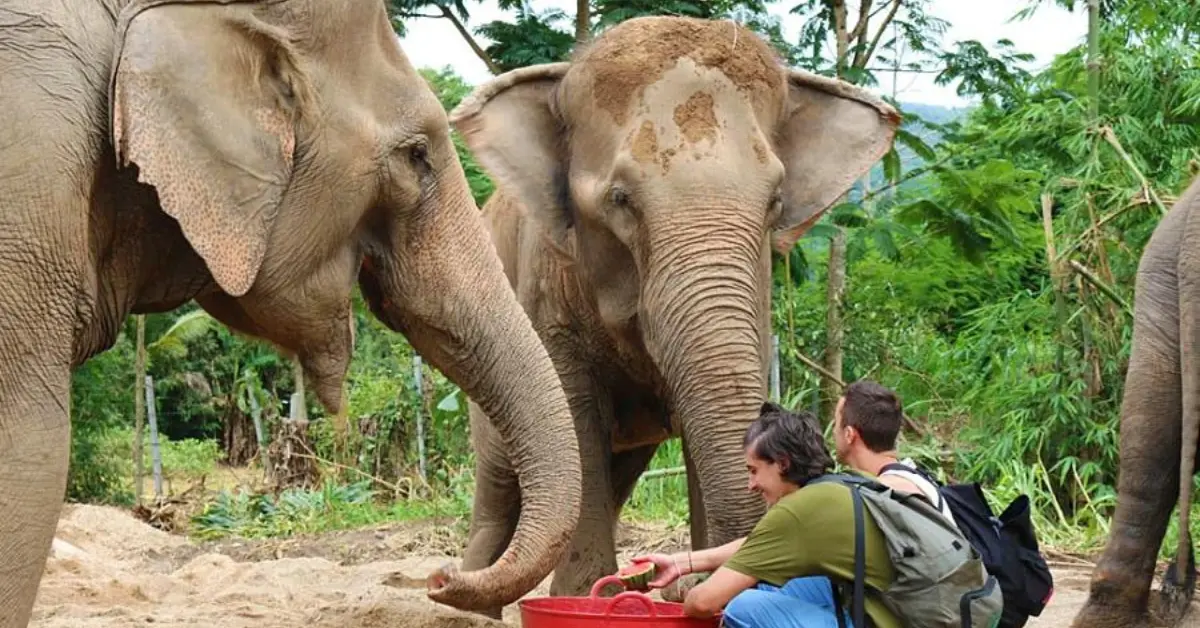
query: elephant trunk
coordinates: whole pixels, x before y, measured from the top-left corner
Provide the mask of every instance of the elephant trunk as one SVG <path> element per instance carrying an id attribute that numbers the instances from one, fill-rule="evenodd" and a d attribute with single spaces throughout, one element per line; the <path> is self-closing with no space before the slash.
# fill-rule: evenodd
<path id="1" fill-rule="evenodd" d="M 510 604 L 537 586 L 559 562 L 578 523 L 582 488 L 582 475 L 578 443 L 567 398 L 549 356 L 507 282 L 498 258 L 463 184 L 461 192 L 440 206 L 435 220 L 423 226 L 422 246 L 408 246 L 402 257 L 366 257 L 359 282 L 373 310 L 386 324 L 404 333 L 417 351 L 456 384 L 492 418 L 516 473 L 521 493 L 520 518 L 508 548 L 491 566 L 475 571 L 462 571 L 447 566 L 430 576 L 428 596 L 437 601 L 464 610 L 480 611 Z"/>
<path id="2" fill-rule="evenodd" d="M 436 585 L 430 595 L 435 600 L 465 610 L 481 611 L 513 603 L 540 583 L 557 565 L 578 523 L 582 481 L 579 451 L 568 405 L 556 373 L 545 350 L 514 299 L 492 295 L 490 306 L 476 306 L 471 317 L 480 319 L 466 325 L 479 331 L 461 341 L 462 350 L 441 363 L 446 371 L 460 374 L 460 385 L 494 422 L 516 471 L 522 500 L 518 525 L 506 550 L 492 566 L 474 572 L 439 571 L 432 580 Z"/>
<path id="3" fill-rule="evenodd" d="M 709 216 L 708 224 L 660 230 L 667 236 L 651 244 L 643 303 L 646 345 L 663 372 L 672 406 L 703 495 L 704 524 L 708 539 L 693 539 L 693 544 L 719 545 L 748 534 L 763 513 L 764 503 L 747 489 L 742 471 L 745 465 L 742 443 L 747 428 L 756 417 L 766 396 L 763 351 L 769 302 L 761 297 L 764 244 L 761 230 L 745 223 L 744 210 L 689 210 L 688 214 Z"/>

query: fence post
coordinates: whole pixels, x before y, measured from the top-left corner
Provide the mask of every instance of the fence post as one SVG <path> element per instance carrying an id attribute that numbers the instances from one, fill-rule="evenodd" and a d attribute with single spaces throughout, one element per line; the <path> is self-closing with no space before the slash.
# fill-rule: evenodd
<path id="1" fill-rule="evenodd" d="M 779 336 L 776 334 L 772 334 L 772 343 L 769 384 L 770 388 L 770 397 L 773 402 L 779 403 L 781 397 L 780 364 L 780 349 Z"/>
<path id="2" fill-rule="evenodd" d="M 423 482 L 427 482 L 424 428 L 424 399 L 422 357 L 414 352 L 413 364 L 415 385 L 418 399 L 416 416 L 417 426 L 417 438 L 419 474 Z"/>
<path id="3" fill-rule="evenodd" d="M 160 500 L 163 496 L 162 485 L 162 463 L 157 426 L 157 416 L 152 376 L 145 375 L 145 390 L 147 417 L 150 430 L 150 440 L 153 469 L 153 480 L 156 498 Z"/>

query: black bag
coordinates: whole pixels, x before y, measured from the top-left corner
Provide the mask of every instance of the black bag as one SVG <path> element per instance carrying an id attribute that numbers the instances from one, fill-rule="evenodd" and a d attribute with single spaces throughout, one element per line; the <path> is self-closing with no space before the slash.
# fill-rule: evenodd
<path id="1" fill-rule="evenodd" d="M 1012 501 L 997 519 L 993 513 L 978 483 L 941 485 L 926 471 L 905 466 L 906 470 L 914 470 L 938 487 L 963 535 L 981 555 L 987 571 L 999 581 L 1004 599 L 1004 608 L 998 628 L 1022 628 L 1031 616 L 1039 616 L 1053 595 L 1053 579 L 1049 568 L 1040 552 L 1030 515 L 1030 501 L 1026 495 L 1021 495 Z"/>

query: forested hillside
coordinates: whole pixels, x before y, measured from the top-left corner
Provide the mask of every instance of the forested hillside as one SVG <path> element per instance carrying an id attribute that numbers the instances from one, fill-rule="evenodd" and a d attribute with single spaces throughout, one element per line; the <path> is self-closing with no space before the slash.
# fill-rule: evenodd
<path id="1" fill-rule="evenodd" d="M 1105 1 L 1090 42 L 1062 54 L 1044 71 L 1033 72 L 1028 57 L 1002 43 L 941 41 L 943 25 L 924 0 L 902 0 L 896 12 L 871 12 L 861 31 L 844 32 L 857 23 L 860 3 L 835 0 L 787 0 L 806 21 L 800 36 L 789 41 L 766 15 L 764 0 L 686 1 L 594 0 L 583 17 L 542 12 L 503 2 L 516 19 L 482 24 L 472 20 L 473 0 L 390 1 L 398 32 L 417 29 L 428 19 L 454 20 L 494 71 L 566 58 L 575 42 L 629 17 L 657 13 L 736 18 L 763 33 L 792 65 L 874 86 L 876 71 L 930 72 L 978 104 L 957 110 L 898 101 L 906 120 L 895 147 L 845 201 L 832 208 L 787 256 L 776 255 L 772 320 L 780 343 L 781 400 L 816 410 L 826 420 L 839 383 L 869 377 L 899 390 L 917 429 L 906 434 L 904 450 L 955 478 L 983 480 L 999 503 L 1023 491 L 1034 498 L 1040 535 L 1057 547 L 1089 552 L 1102 544 L 1113 505 L 1119 411 L 1130 345 L 1134 279 L 1139 256 L 1153 229 L 1200 165 L 1200 7 L 1175 0 Z M 225 492 L 192 520 L 196 534 L 285 534 L 303 529 L 469 509 L 472 485 L 465 398 L 438 373 L 423 366 L 424 392 L 415 389 L 413 352 L 402 337 L 386 330 L 356 301 L 357 342 L 344 417 L 325 416 L 311 395 L 306 396 L 307 433 L 285 429 L 295 385 L 293 365 L 268 346 L 233 335 L 193 306 L 144 318 L 145 372 L 152 378 L 163 469 L 169 477 L 192 478 L 228 464 L 255 478 L 262 475 L 257 416 L 268 448 L 292 447 L 292 464 L 315 464 L 320 483 L 283 501 L 268 493 Z M 89 361 L 74 374 L 70 500 L 133 503 L 139 321 L 130 317 L 114 348 Z M 625 517 L 685 521 L 687 490 L 682 476 L 665 473 L 642 479 Z M 445 67 L 421 70 L 449 110 L 473 88 Z M 484 204 L 494 186 L 456 138 L 477 202 Z M 678 441 L 661 448 L 651 469 L 682 466 Z M 150 478 L 151 442 L 148 427 L 141 444 L 146 478 Z M 1086 3 L 1058 0 L 1086 24 Z"/>

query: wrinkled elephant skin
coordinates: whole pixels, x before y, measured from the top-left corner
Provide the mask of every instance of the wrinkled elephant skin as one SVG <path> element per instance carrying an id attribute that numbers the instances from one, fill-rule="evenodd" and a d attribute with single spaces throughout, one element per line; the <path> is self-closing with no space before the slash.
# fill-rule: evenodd
<path id="1" fill-rule="evenodd" d="M 1189 535 L 1182 535 L 1174 563 L 1169 567 L 1157 603 L 1151 605 L 1150 592 L 1156 561 L 1174 507 L 1179 506 L 1180 530 L 1187 530 L 1200 414 L 1200 371 L 1200 347 L 1196 311 L 1200 304 L 1200 179 L 1196 179 L 1157 226 L 1140 259 L 1135 285 L 1134 332 L 1121 409 L 1118 490 L 1110 537 L 1093 574 L 1088 600 L 1071 625 L 1075 628 L 1117 628 L 1150 626 L 1150 612 L 1169 625 L 1177 625 L 1191 600 L 1195 584 L 1194 553 Z M 1175 568 L 1182 557 L 1186 573 L 1181 579 Z"/>
<path id="2" fill-rule="evenodd" d="M 584 498 L 578 532 L 552 583 L 552 594 L 586 594 L 593 581 L 615 570 L 613 530 L 616 517 L 661 442 L 680 435 L 688 463 L 693 547 L 718 544 L 746 534 L 764 511 L 761 500 L 746 488 L 741 440 L 765 396 L 769 341 L 771 240 L 783 252 L 889 149 L 900 117 L 889 105 L 850 85 L 786 68 L 759 36 L 733 22 L 656 17 L 624 21 L 590 43 L 571 61 L 518 69 L 482 85 L 450 115 L 478 160 L 498 180 L 498 191 L 483 209 L 509 279 L 555 363 L 575 417 L 583 468 Z M 478 485 L 465 566 L 486 565 L 504 550 L 519 511 L 519 487 L 511 469 L 511 454 L 485 422 L 486 411 L 472 407 Z"/>
<path id="3" fill-rule="evenodd" d="M 69 398 L 72 369 L 113 345 L 128 314 L 167 311 L 193 300 L 233 329 L 269 340 L 286 354 L 298 356 L 321 402 L 338 411 L 354 338 L 351 297 L 356 281 L 380 320 L 400 333 L 489 413 L 527 490 L 511 550 L 479 571 L 445 574 L 430 597 L 466 609 L 510 603 L 548 575 L 564 554 L 579 513 L 581 472 L 571 413 L 553 364 L 510 288 L 466 184 L 443 108 L 402 51 L 381 0 L 80 0 L 63 4 L 32 0 L 0 0 L 0 297 L 0 628 L 26 627 L 63 500 L 70 439 Z"/>

